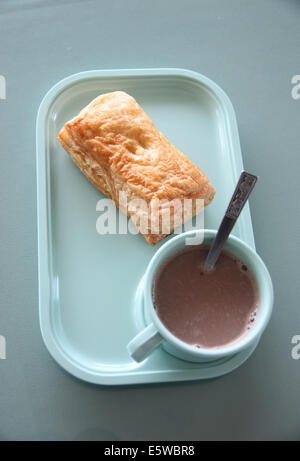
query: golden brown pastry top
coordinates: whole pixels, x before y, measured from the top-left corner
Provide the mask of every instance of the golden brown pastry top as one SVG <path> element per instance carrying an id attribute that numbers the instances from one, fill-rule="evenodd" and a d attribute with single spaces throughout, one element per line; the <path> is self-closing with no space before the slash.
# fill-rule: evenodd
<path id="1" fill-rule="evenodd" d="M 133 193 L 149 202 L 154 198 L 171 200 L 177 198 L 204 198 L 205 206 L 212 200 L 215 192 L 204 173 L 187 157 L 173 145 L 169 141 L 162 133 L 157 130 L 149 117 L 137 103 L 133 97 L 122 91 L 117 91 L 101 95 L 95 99 L 80 112 L 78 116 L 66 123 L 64 129 L 60 132 L 59 137 L 63 145 L 70 143 L 70 139 L 63 139 L 71 136 L 73 150 L 88 153 L 89 157 L 101 166 L 110 178 L 118 178 L 127 183 Z"/>

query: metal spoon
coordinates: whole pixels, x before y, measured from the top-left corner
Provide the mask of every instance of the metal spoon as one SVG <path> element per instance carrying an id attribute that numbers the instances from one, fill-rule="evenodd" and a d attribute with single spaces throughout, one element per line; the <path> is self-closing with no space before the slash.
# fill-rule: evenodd
<path id="1" fill-rule="evenodd" d="M 204 265 L 204 270 L 211 270 L 214 266 L 229 235 L 252 191 L 259 177 L 244 171 L 241 174 L 237 184 L 219 228 L 215 238 L 213 241 Z"/>

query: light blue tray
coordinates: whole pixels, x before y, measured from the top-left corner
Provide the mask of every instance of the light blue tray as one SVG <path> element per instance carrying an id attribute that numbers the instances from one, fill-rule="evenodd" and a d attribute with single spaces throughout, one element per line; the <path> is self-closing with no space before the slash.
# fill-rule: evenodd
<path id="1" fill-rule="evenodd" d="M 196 164 L 207 174 L 216 189 L 215 201 L 205 210 L 205 228 L 217 228 L 240 173 L 243 168 L 236 120 L 232 104 L 224 92 L 212 81 L 197 73 L 180 69 L 144 69 L 140 70 L 119 70 L 91 71 L 73 75 L 56 84 L 45 96 L 40 106 L 37 118 L 37 171 L 40 326 L 46 346 L 56 361 L 69 372 L 82 379 L 94 383 L 115 385 L 213 378 L 226 373 L 237 367 L 251 354 L 251 350 L 227 360 L 208 365 L 191 363 L 178 360 L 159 349 L 140 365 L 132 362 L 127 354 L 126 345 L 142 326 L 142 313 L 138 287 L 150 258 L 159 246 L 152 248 L 140 235 L 99 235 L 96 231 L 96 220 L 99 215 L 95 205 L 103 195 L 89 183 L 62 148 L 57 140 L 57 134 L 65 122 L 77 114 L 81 108 L 101 93 L 122 89 L 135 97 L 161 131 Z M 248 204 L 240 216 L 233 233 L 254 247 L 254 240 Z"/>

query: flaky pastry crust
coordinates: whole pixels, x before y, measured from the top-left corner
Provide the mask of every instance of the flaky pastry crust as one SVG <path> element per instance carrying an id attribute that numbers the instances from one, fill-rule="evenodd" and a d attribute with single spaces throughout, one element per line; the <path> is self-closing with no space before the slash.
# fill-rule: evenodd
<path id="1" fill-rule="evenodd" d="M 113 200 L 115 204 L 131 218 L 138 230 L 150 244 L 154 245 L 167 235 L 173 232 L 174 228 L 186 221 L 199 212 L 202 207 L 208 205 L 213 199 L 215 191 L 205 174 L 186 156 L 171 143 L 154 125 L 149 117 L 132 97 L 121 90 L 110 93 L 100 95 L 84 108 L 80 112 L 76 117 L 66 123 L 58 135 L 60 142 L 75 163 L 94 186 Z M 158 219 L 156 229 L 149 217 L 144 219 L 145 209 L 138 204 L 140 199 L 147 203 L 148 212 L 156 207 L 158 211 Z M 192 206 L 189 211 L 184 213 L 178 204 L 186 199 L 191 199 Z M 170 229 L 166 232 L 162 225 L 163 215 L 170 213 L 171 219 Z M 127 202 L 137 202 L 135 206 L 127 207 L 120 203 L 120 192 L 126 194 Z M 203 205 L 199 207 L 198 199 L 203 199 Z"/>

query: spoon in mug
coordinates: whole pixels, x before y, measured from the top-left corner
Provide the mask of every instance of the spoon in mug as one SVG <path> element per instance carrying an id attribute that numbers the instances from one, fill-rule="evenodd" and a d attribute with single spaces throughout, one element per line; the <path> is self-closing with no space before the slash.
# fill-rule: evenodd
<path id="1" fill-rule="evenodd" d="M 213 268 L 220 254 L 223 247 L 227 240 L 232 229 L 251 193 L 257 181 L 258 177 L 247 172 L 243 171 L 240 176 L 238 182 L 231 198 L 228 206 L 217 233 L 212 243 L 204 265 L 204 270 L 209 272 Z"/>

